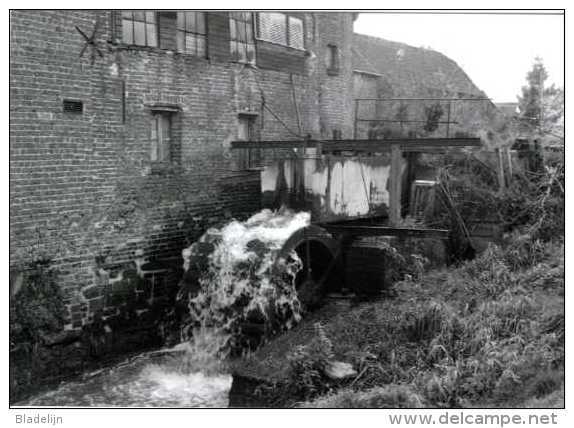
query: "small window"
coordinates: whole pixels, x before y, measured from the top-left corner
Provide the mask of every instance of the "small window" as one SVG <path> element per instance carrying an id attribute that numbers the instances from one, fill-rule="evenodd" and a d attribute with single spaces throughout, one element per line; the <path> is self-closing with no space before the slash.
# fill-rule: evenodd
<path id="1" fill-rule="evenodd" d="M 339 72 L 339 51 L 337 46 L 333 45 L 327 45 L 326 60 L 327 73 L 331 75 L 337 75 Z"/>
<path id="2" fill-rule="evenodd" d="M 206 57 L 206 18 L 204 12 L 177 12 L 177 51 L 202 57 Z"/>
<path id="3" fill-rule="evenodd" d="M 304 49 L 304 31 L 302 19 L 287 15 L 283 13 L 272 12 L 258 13 L 258 38 L 273 43 L 298 49 Z"/>
<path id="4" fill-rule="evenodd" d="M 244 63 L 255 63 L 255 43 L 253 33 L 253 14 L 250 12 L 230 12 L 230 48 L 232 61 Z"/>
<path id="5" fill-rule="evenodd" d="M 150 137 L 151 143 L 151 153 L 150 158 L 152 162 L 169 162 L 171 159 L 172 145 L 171 114 L 163 112 L 165 113 L 154 113 L 152 117 L 151 126 L 151 133 Z"/>
<path id="6" fill-rule="evenodd" d="M 156 13 L 152 11 L 122 11 L 122 39 L 125 44 L 143 46 L 157 47 L 158 43 L 157 30 L 157 20 Z"/>

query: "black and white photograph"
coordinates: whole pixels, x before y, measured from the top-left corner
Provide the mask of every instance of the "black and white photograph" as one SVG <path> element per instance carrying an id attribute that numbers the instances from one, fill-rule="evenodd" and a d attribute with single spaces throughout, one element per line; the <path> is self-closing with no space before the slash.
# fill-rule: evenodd
<path id="1" fill-rule="evenodd" d="M 12 425 L 61 425 L 67 417 L 64 409 L 142 408 L 180 408 L 319 409 L 393 409 L 378 425 L 492 424 L 498 426 L 556 424 L 565 407 L 565 9 L 278 9 L 239 9 L 206 9 L 210 3 L 191 2 L 186 9 L 133 8 L 127 9 L 52 9 L 9 9 L 9 304 L 9 411 Z"/>

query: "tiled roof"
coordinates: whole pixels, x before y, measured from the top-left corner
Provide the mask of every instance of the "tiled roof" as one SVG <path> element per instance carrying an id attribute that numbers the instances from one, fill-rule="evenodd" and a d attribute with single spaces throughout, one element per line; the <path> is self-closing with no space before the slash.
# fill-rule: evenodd
<path id="1" fill-rule="evenodd" d="M 389 95 L 398 96 L 444 96 L 449 95 L 461 97 L 467 96 L 474 97 L 484 97 L 485 95 L 481 90 L 477 88 L 467 75 L 454 61 L 442 54 L 433 50 L 413 47 L 406 44 L 355 33 L 353 40 L 353 69 L 357 71 L 381 75 L 387 84 Z"/>

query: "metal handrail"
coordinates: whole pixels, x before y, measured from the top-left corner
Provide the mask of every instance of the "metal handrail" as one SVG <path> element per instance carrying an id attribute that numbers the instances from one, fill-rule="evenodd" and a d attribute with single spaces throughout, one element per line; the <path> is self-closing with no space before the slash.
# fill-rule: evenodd
<path id="1" fill-rule="evenodd" d="M 375 115 L 376 117 L 379 103 L 383 103 L 400 102 L 399 106 L 408 105 L 409 102 L 434 102 L 434 104 L 445 105 L 447 115 L 446 120 L 438 120 L 434 122 L 437 125 L 446 125 L 446 137 L 450 139 L 450 131 L 451 125 L 460 125 L 460 122 L 456 120 L 451 120 L 452 110 L 452 105 L 461 102 L 465 103 L 472 102 L 479 102 L 481 103 L 488 102 L 492 103 L 491 99 L 486 97 L 459 98 L 414 97 L 393 97 L 389 98 L 355 98 L 355 105 L 354 130 L 354 139 L 358 138 L 358 124 L 366 122 L 379 123 L 399 123 L 402 131 L 404 124 L 425 123 L 429 120 L 406 119 L 376 118 L 378 117 L 369 118 L 359 117 L 361 103 L 368 102 L 375 102 Z"/>

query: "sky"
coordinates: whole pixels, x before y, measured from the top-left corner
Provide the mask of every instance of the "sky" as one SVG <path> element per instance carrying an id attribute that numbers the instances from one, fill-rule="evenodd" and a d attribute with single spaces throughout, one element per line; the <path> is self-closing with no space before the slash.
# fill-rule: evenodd
<path id="1" fill-rule="evenodd" d="M 546 85 L 554 83 L 558 86 L 564 86 L 564 23 L 562 15 L 539 14 L 534 15 L 502 14 L 450 14 L 378 13 L 360 13 L 355 23 L 354 32 L 405 43 L 417 47 L 429 47 L 444 54 L 458 63 L 477 86 L 496 102 L 515 102 L 521 91 L 521 87 L 526 84 L 526 73 L 531 69 L 535 56 L 541 57 L 549 75 Z"/>

